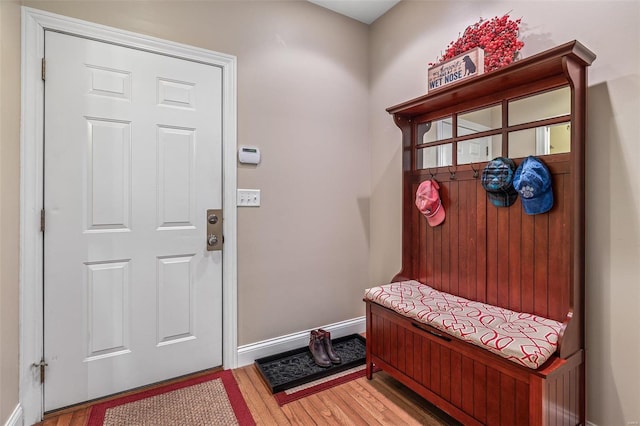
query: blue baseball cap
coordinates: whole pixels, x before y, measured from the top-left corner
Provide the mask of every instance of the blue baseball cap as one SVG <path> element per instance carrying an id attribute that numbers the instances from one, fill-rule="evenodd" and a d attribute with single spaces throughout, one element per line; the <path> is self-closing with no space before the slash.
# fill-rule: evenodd
<path id="1" fill-rule="evenodd" d="M 552 177 L 549 171 L 545 164 L 538 158 L 533 156 L 526 157 L 516 170 L 513 182 L 515 188 L 520 195 L 522 203 L 525 213 L 532 215 L 544 213 L 550 210 L 553 205 Z"/>
<path id="2" fill-rule="evenodd" d="M 517 193 L 513 186 L 513 179 L 516 168 L 515 163 L 511 159 L 503 157 L 498 157 L 489 161 L 483 170 L 481 179 L 482 187 L 486 190 L 488 198 L 495 207 L 509 207 L 517 200 Z"/>

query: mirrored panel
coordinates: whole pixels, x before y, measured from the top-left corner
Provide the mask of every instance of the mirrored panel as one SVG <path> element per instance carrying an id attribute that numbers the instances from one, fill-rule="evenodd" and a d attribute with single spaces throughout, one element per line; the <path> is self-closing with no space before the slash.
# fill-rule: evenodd
<path id="1" fill-rule="evenodd" d="M 417 150 L 416 167 L 418 169 L 425 169 L 452 165 L 452 143 L 441 145 L 433 146 Z"/>
<path id="2" fill-rule="evenodd" d="M 549 126 L 545 126 L 509 133 L 509 151 L 508 156 L 512 158 L 524 157 L 530 155 L 546 155 L 564 153 L 570 152 L 571 136 L 571 127 L 569 122 Z"/>
<path id="3" fill-rule="evenodd" d="M 501 156 L 502 142 L 502 135 L 494 135 L 490 136 L 462 141 L 457 143 L 457 164 L 467 164 L 488 161 L 496 157 Z"/>
<path id="4" fill-rule="evenodd" d="M 438 141 L 450 138 L 452 137 L 452 117 L 447 117 L 445 118 L 426 123 L 420 123 L 418 126 L 418 143 L 426 143 Z M 420 140 L 420 134 L 422 134 L 422 138 Z"/>
<path id="5" fill-rule="evenodd" d="M 502 126 L 502 110 L 501 105 L 496 105 L 494 106 L 458 115 L 457 128 L 457 136 L 462 136 L 485 131 L 501 128 Z"/>
<path id="6" fill-rule="evenodd" d="M 571 93 L 569 87 L 562 88 L 518 100 L 509 102 L 509 126 L 571 114 Z"/>

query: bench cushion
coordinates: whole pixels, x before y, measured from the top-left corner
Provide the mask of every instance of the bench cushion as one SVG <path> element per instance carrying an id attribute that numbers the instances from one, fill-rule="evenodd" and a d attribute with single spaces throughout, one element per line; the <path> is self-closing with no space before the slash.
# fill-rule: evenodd
<path id="1" fill-rule="evenodd" d="M 429 325 L 452 336 L 486 349 L 511 361 L 533 369 L 539 368 L 556 351 L 559 334 L 562 329 L 562 323 L 531 314 L 515 312 L 510 310 L 470 300 L 434 289 L 415 280 L 393 283 L 365 290 L 366 299 L 393 310 L 404 316 Z"/>

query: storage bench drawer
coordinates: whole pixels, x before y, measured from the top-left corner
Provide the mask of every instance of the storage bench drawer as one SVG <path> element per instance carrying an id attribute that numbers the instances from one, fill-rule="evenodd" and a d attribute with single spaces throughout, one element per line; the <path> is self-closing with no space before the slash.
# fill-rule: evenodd
<path id="1" fill-rule="evenodd" d="M 375 303 L 367 302 L 367 372 L 370 379 L 374 364 L 467 426 L 476 425 L 526 425 L 537 426 L 542 425 L 573 426 L 581 424 L 584 407 L 581 403 L 581 385 L 584 379 L 584 352 L 579 350 L 565 360 L 555 355 L 539 369 L 533 370 L 507 360 L 486 350 L 441 333 L 427 325 L 416 323 L 412 320 Z"/>
<path id="2" fill-rule="evenodd" d="M 475 354 L 475 352 L 488 352 L 445 336 L 439 337 L 414 325 L 412 321 L 372 304 L 371 326 L 367 331 L 367 340 L 371 340 L 371 355 L 380 363 L 397 370 L 426 389 L 483 424 L 523 425 L 529 423 L 529 386 L 527 372 L 509 372 L 510 366 L 503 366 L 500 359 L 490 363 L 486 362 L 484 354 Z M 468 347 L 462 351 L 456 347 L 459 343 Z"/>

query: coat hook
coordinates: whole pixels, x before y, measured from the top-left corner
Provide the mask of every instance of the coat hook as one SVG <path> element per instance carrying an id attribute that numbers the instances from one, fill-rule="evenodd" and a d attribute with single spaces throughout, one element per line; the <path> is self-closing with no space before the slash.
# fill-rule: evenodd
<path id="1" fill-rule="evenodd" d="M 428 170 L 430 174 L 431 178 L 431 179 L 435 179 L 436 176 L 430 167 Z"/>
<path id="2" fill-rule="evenodd" d="M 473 178 L 478 178 L 479 174 L 479 169 L 475 169 L 473 166 L 473 164 L 470 164 L 470 166 L 473 171 Z"/>
<path id="3" fill-rule="evenodd" d="M 456 177 L 455 176 L 456 173 L 455 168 L 452 172 L 451 167 L 452 166 L 448 166 L 448 167 L 450 174 L 450 178 L 451 180 L 455 180 Z"/>

